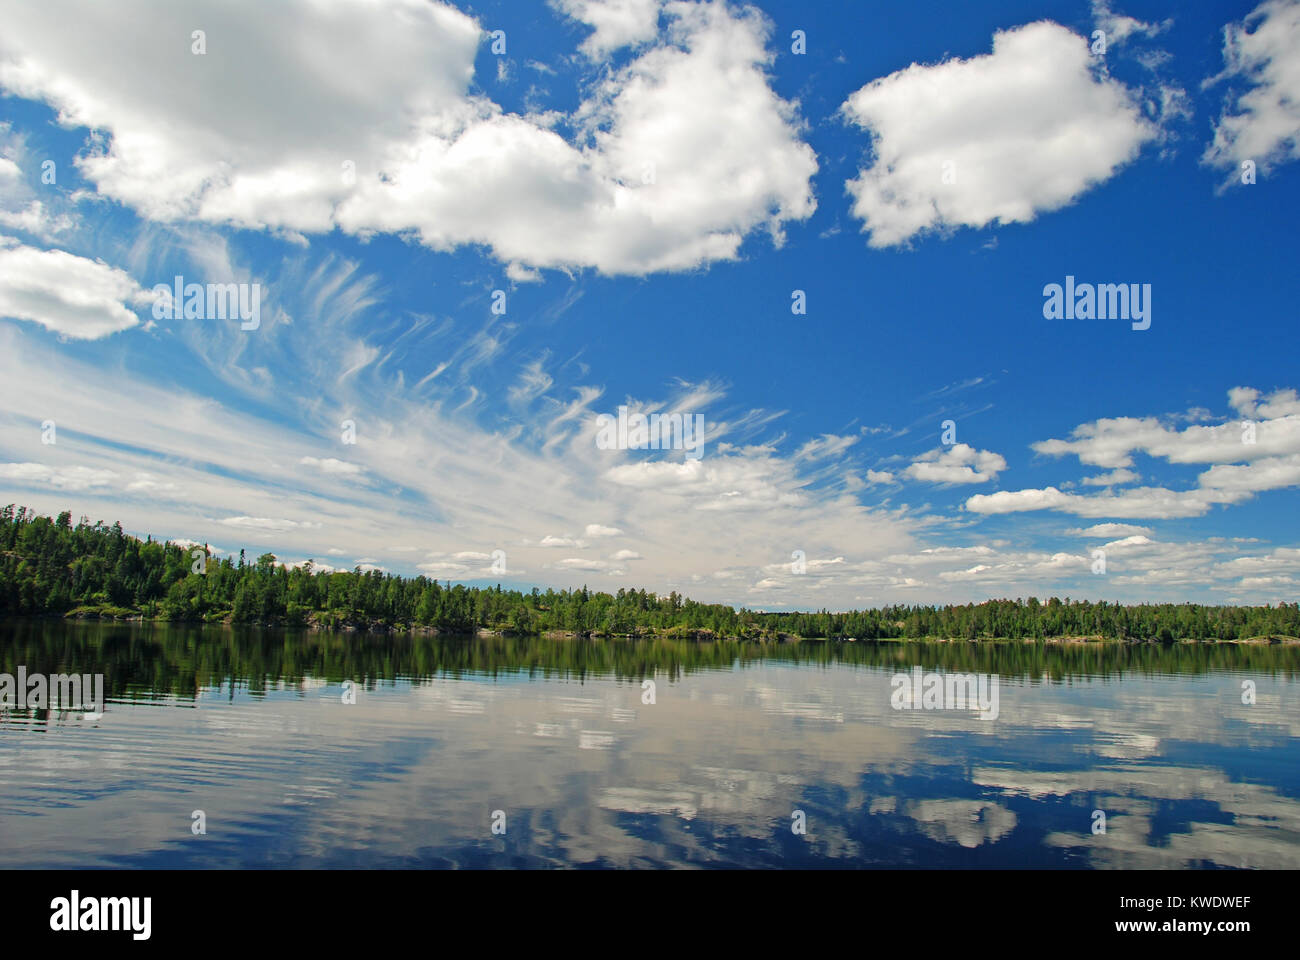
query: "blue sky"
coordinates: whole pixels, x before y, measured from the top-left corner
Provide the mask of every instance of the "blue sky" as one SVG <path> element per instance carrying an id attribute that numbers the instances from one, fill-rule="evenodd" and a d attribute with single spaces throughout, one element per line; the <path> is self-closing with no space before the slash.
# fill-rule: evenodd
<path id="1" fill-rule="evenodd" d="M 128 1 L 109 13 L 56 2 L 6 14 L 0 45 L 0 463 L 5 500 L 123 523 L 129 530 L 349 569 L 357 565 L 469 582 L 643 587 L 754 607 L 856 606 L 1051 594 L 1132 600 L 1291 601 L 1300 565 L 1295 503 L 1300 477 L 1300 410 L 1293 352 L 1300 75 L 1300 4 L 1001 3 L 872 5 L 569 0 L 462 7 L 419 0 L 281 4 Z M 596 422 L 620 408 L 704 417 L 701 451 L 599 449 Z M 1150 328 L 1134 330 L 1129 318 L 1045 319 L 1044 287 L 1065 281 L 1149 288 Z M 258 285 L 257 329 L 230 317 L 170 318 L 155 288 L 179 275 L 192 283 Z"/>

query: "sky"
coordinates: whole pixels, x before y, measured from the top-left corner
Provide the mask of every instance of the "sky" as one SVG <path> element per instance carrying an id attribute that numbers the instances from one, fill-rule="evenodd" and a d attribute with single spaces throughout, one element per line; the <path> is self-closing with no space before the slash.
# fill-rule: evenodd
<path id="1" fill-rule="evenodd" d="M 1300 146 L 1300 3 L 994 2 L 975 4 L 585 0 L 457 5 L 429 0 L 122 0 L 110 6 L 50 0 L 0 9 L 0 500 L 256 557 L 522 587 L 642 588 L 755 609 L 845 608 L 1054 595 L 1124 602 L 1294 603 L 1300 568 L 1300 375 L 1295 364 Z M 702 429 L 643 450 L 624 419 L 673 414 Z"/>

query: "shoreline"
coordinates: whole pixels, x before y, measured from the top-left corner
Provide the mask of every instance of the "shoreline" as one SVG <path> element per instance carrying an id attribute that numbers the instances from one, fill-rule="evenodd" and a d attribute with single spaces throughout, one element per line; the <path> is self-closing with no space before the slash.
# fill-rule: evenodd
<path id="1" fill-rule="evenodd" d="M 1176 638 L 1172 639 L 1067 635 L 1022 638 L 985 636 L 971 639 L 941 636 L 864 638 L 848 637 L 804 636 L 786 633 L 754 636 L 720 635 L 709 629 L 685 630 L 674 628 L 663 630 L 646 629 L 630 633 L 610 633 L 598 630 L 582 631 L 555 630 L 537 631 L 520 631 L 507 628 L 480 628 L 474 631 L 452 631 L 417 623 L 386 624 L 380 621 L 341 620 L 329 623 L 314 616 L 301 623 L 252 621 L 235 623 L 228 616 L 218 620 L 175 620 L 132 613 L 126 617 L 101 612 L 69 612 L 65 614 L 41 614 L 12 617 L 0 616 L 0 622 L 10 620 L 163 625 L 259 629 L 384 635 L 439 636 L 465 638 L 541 637 L 554 640 L 577 639 L 614 640 L 675 640 L 701 643 L 720 642 L 771 644 L 802 643 L 948 644 L 1139 645 L 1300 645 L 1300 638 L 1284 635 L 1265 635 L 1245 638 L 1223 639 Z"/>

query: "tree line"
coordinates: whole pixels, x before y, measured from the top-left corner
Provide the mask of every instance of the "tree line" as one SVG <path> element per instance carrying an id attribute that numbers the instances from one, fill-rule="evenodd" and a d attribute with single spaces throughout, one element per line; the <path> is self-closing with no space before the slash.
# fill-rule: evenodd
<path id="1" fill-rule="evenodd" d="M 117 522 L 110 526 L 84 517 L 74 526 L 68 510 L 51 519 L 11 504 L 0 511 L 0 615 L 47 615 L 302 626 L 389 628 L 427 627 L 450 633 L 471 633 L 483 628 L 520 636 L 555 631 L 597 635 L 660 636 L 678 639 L 776 640 L 785 637 L 869 640 L 939 638 L 974 640 L 995 638 L 1025 640 L 1072 636 L 1125 640 L 1235 640 L 1266 636 L 1300 636 L 1300 606 L 1293 602 L 1270 606 L 1217 606 L 1194 604 L 1140 604 L 1028 598 L 946 606 L 898 605 L 844 612 L 762 612 L 697 602 L 673 592 L 663 596 L 645 590 L 621 588 L 615 593 L 577 589 L 524 591 L 497 586 L 479 587 L 369 570 L 336 571 L 316 569 L 311 562 L 289 568 L 272 555 L 214 557 L 206 547 L 130 537 Z"/>
<path id="2" fill-rule="evenodd" d="M 205 689 L 245 690 L 256 697 L 297 686 L 300 696 L 318 692 L 319 685 L 356 681 L 364 690 L 401 682 L 445 678 L 529 676 L 585 680 L 602 676 L 638 686 L 645 677 L 675 681 L 699 671 L 743 669 L 764 664 L 862 667 L 909 673 L 916 666 L 928 672 L 992 674 L 1033 684 L 1101 677 L 1191 675 L 1234 673 L 1292 678 L 1300 674 L 1300 648 L 1281 644 L 839 643 L 830 642 L 754 643 L 723 638 L 711 643 L 653 637 L 610 643 L 597 638 L 531 635 L 434 637 L 410 632 L 364 633 L 150 622 L 91 621 L 71 627 L 50 618 L 24 618 L 6 623 L 0 651 L 0 672 L 15 675 L 21 664 L 31 673 L 103 673 L 109 699 L 155 699 L 161 695 L 196 696 Z"/>

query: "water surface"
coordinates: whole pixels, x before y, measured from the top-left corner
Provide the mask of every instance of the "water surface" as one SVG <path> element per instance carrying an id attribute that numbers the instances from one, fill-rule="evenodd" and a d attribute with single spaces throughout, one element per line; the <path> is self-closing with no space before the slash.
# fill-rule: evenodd
<path id="1" fill-rule="evenodd" d="M 1300 654 L 1296 647 L 1215 645 L 756 644 L 387 636 L 216 628 L 0 621 L 0 672 L 104 673 L 107 701 L 103 712 L 10 710 L 0 714 L 0 867 L 796 867 L 963 866 L 1300 868 L 1300 707 L 1295 696 Z M 989 674 L 999 684 L 996 720 L 969 710 L 895 710 L 891 678 L 916 666 L 927 672 Z M 204 812 L 206 834 L 193 834 L 194 811 Z M 1243 703 L 1243 682 L 1254 687 L 1254 704 Z"/>

